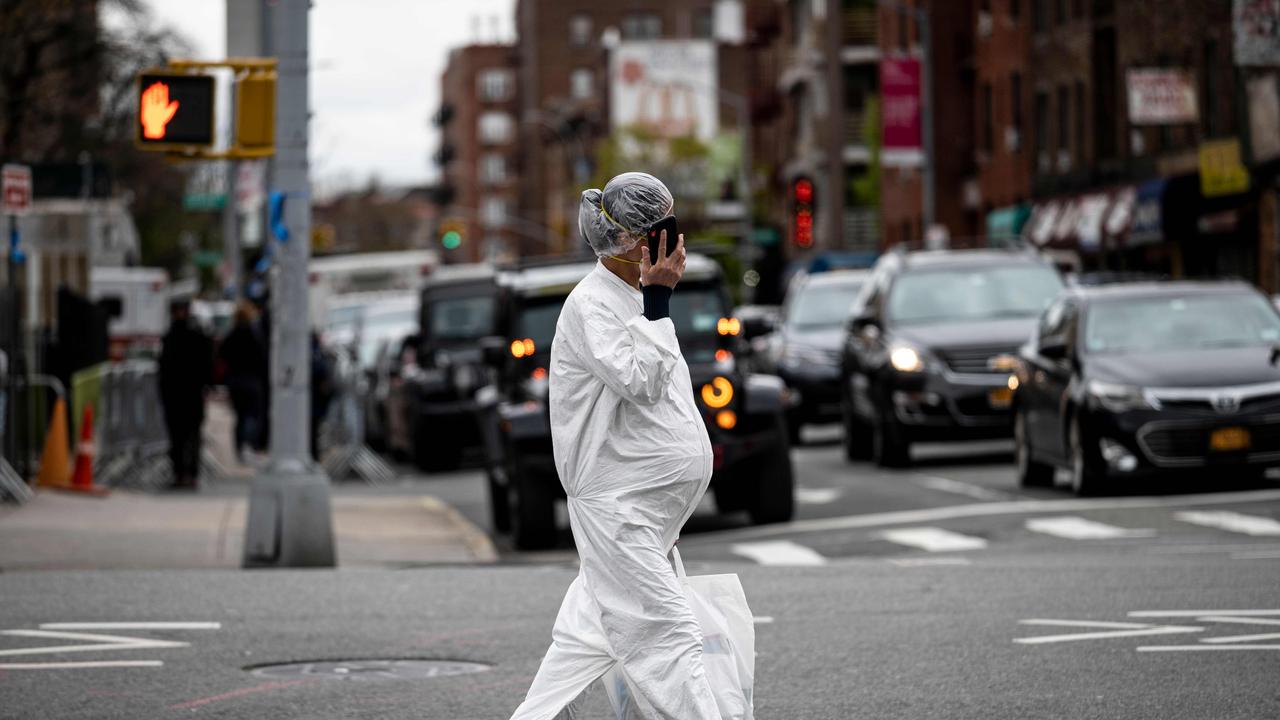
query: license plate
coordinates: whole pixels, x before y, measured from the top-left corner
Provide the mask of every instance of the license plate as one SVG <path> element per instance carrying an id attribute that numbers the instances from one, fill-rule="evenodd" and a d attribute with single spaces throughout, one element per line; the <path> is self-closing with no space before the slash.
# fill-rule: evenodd
<path id="1" fill-rule="evenodd" d="M 988 396 L 991 408 L 1007 408 L 1011 406 L 1013 398 L 1013 390 L 1008 387 L 991 389 Z"/>
<path id="2" fill-rule="evenodd" d="M 1209 445 L 1212 451 L 1225 452 L 1245 450 L 1251 446 L 1251 436 L 1247 429 L 1235 427 L 1217 429 L 1211 433 Z"/>

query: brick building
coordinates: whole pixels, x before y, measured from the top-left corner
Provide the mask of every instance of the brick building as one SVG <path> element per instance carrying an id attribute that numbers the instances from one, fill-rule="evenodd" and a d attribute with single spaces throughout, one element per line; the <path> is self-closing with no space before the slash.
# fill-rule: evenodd
<path id="1" fill-rule="evenodd" d="M 531 231 L 523 236 L 521 254 L 582 252 L 576 225 L 580 192 L 601 179 L 597 164 L 597 145 L 610 134 L 608 71 L 611 41 L 674 39 L 716 39 L 717 14 L 739 4 L 707 0 L 635 0 L 624 3 L 593 0 L 563 0 L 552 3 L 533 0 L 518 0 L 516 7 L 516 59 L 519 75 L 520 100 L 516 131 L 519 139 L 520 192 L 517 213 Z M 747 90 L 744 49 L 736 42 L 717 42 L 718 84 L 727 96 L 742 96 Z M 719 104 L 720 128 L 726 131 L 736 127 L 735 106 L 721 97 Z"/>
<path id="2" fill-rule="evenodd" d="M 1031 48 L 1030 17 L 1027 0 L 980 0 L 976 19 L 974 48 L 975 93 L 973 105 L 975 137 L 974 144 L 981 215 L 988 244 L 1013 243 L 1029 211 L 1026 204 L 1031 195 L 1034 153 L 1030 144 L 1031 90 L 1028 70 Z"/>
<path id="3" fill-rule="evenodd" d="M 440 129 L 441 142 L 433 158 L 441 169 L 441 184 L 438 197 L 441 202 L 441 226 L 457 229 L 461 236 L 461 246 L 443 251 L 448 262 L 464 262 L 503 257 L 516 253 L 525 229 L 518 221 L 519 133 L 517 125 L 519 95 L 514 47 L 502 44 L 464 46 L 451 52 L 442 79 L 441 105 L 433 120 Z"/>
<path id="4" fill-rule="evenodd" d="M 935 143 L 933 181 L 937 224 L 945 227 L 952 247 L 980 244 L 980 222 L 981 198 L 974 151 L 974 36 L 977 14 L 974 0 L 903 0 L 902 5 L 927 10 L 932 28 L 931 52 L 933 73 L 932 96 L 922 100 L 928 111 L 932 112 Z M 881 200 L 881 225 L 885 247 L 901 243 L 919 247 L 926 233 L 923 215 L 922 154 L 915 157 L 907 155 L 886 157 L 882 163 Z M 922 57 L 919 23 L 905 7 L 879 6 L 879 47 L 885 57 Z"/>

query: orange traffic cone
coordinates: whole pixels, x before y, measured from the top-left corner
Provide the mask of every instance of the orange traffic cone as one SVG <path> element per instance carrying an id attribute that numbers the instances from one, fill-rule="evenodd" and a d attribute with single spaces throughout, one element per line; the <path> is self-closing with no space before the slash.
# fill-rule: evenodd
<path id="1" fill-rule="evenodd" d="M 93 463 L 96 452 L 93 437 L 93 405 L 87 405 L 84 409 L 81 430 L 81 436 L 77 448 L 76 461 L 70 489 L 79 492 L 101 495 L 108 493 L 107 489 L 93 484 Z"/>
<path id="2" fill-rule="evenodd" d="M 56 400 L 46 436 L 37 479 L 38 486 L 64 488 L 68 485 L 72 472 L 70 461 L 67 427 L 67 413 L 65 399 L 60 397 Z"/>

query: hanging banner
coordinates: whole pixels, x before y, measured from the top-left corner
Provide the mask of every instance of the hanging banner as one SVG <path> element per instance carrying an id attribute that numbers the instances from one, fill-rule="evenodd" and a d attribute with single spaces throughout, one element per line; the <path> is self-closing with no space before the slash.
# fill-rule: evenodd
<path id="1" fill-rule="evenodd" d="M 883 58 L 879 65 L 881 94 L 882 148 L 887 151 L 920 150 L 922 145 L 921 118 L 921 64 L 917 58 Z"/>
<path id="2" fill-rule="evenodd" d="M 1280 66 L 1280 0 L 1234 0 L 1233 11 L 1234 55 L 1235 64 L 1242 66 Z"/>

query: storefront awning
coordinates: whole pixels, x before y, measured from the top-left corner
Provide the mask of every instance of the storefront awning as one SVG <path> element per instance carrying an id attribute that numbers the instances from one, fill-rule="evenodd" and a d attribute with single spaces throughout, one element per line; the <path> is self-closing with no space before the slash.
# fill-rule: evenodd
<path id="1" fill-rule="evenodd" d="M 1031 207 L 1024 205 L 1015 205 L 994 210 L 988 213 L 986 220 L 986 233 L 989 246 L 1008 246 L 1019 237 L 1025 224 L 1031 216 Z"/>

